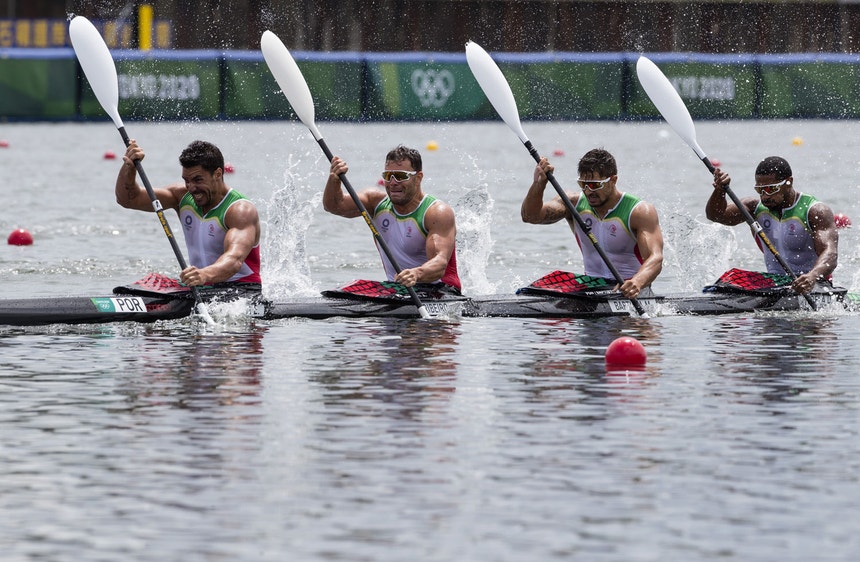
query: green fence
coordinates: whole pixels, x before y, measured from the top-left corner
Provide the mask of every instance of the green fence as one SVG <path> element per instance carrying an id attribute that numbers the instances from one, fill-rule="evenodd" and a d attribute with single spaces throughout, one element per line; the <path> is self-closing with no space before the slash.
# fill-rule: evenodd
<path id="1" fill-rule="evenodd" d="M 679 92 L 695 119 L 799 118 L 860 118 L 860 55 L 718 55 L 658 53 L 648 56 L 661 68 Z M 408 120 L 415 121 L 499 119 L 468 68 L 464 54 L 413 53 L 383 54 L 298 52 L 293 53 L 313 95 L 317 120 Z M 121 115 L 128 120 L 220 119 L 292 119 L 296 118 L 259 52 L 183 51 L 121 51 L 113 51 L 118 74 Z M 615 120 L 660 118 L 659 114 L 640 86 L 635 73 L 636 53 L 581 54 L 577 53 L 492 54 L 510 84 L 523 120 Z M 80 70 L 71 48 L 52 49 L 0 49 L 0 120 L 62 120 L 107 119 Z"/>

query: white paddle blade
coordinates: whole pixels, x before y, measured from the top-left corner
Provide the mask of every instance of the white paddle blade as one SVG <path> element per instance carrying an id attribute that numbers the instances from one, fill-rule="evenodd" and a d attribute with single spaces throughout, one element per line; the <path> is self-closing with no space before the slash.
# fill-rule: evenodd
<path id="1" fill-rule="evenodd" d="M 123 124 L 118 111 L 118 82 L 115 64 L 107 46 L 99 32 L 89 20 L 82 16 L 75 16 L 70 23 L 70 38 L 75 52 L 82 68 L 100 104 L 117 127 L 122 128 Z"/>
<path id="2" fill-rule="evenodd" d="M 468 65 L 475 78 L 491 104 L 503 120 L 517 135 L 522 142 L 526 144 L 528 140 L 521 126 L 517 105 L 510 86 L 500 69 L 487 52 L 476 43 L 468 41 L 465 48 Z"/>
<path id="3" fill-rule="evenodd" d="M 644 56 L 640 56 L 636 65 L 637 76 L 644 90 L 666 121 L 675 131 L 694 151 L 702 159 L 707 157 L 697 143 L 694 123 L 686 106 L 679 94 L 665 75 L 653 62 Z"/>
<path id="4" fill-rule="evenodd" d="M 266 29 L 261 38 L 261 49 L 265 60 L 270 70 L 298 117 L 306 127 L 308 127 L 317 141 L 321 139 L 321 135 L 316 127 L 314 119 L 315 115 L 313 98 L 306 82 L 298 66 L 283 42 L 272 32 Z"/>

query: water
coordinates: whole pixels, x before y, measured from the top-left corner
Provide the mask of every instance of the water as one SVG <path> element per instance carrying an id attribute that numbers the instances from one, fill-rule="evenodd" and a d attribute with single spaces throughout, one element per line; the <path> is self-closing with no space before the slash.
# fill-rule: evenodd
<path id="1" fill-rule="evenodd" d="M 0 544 L 4 560 L 608 560 L 852 560 L 860 546 L 854 515 L 860 498 L 857 377 L 860 325 L 857 315 L 824 312 L 699 318 L 674 316 L 588 320 L 468 319 L 448 321 L 348 320 L 256 322 L 233 310 L 218 309 L 219 327 L 212 331 L 186 320 L 150 325 L 60 326 L 0 329 Z M 154 215 L 123 210 L 112 201 L 118 160 L 103 160 L 105 150 L 121 151 L 121 141 L 111 124 L 4 124 L 0 134 L 11 146 L 0 150 L 0 181 L 6 192 L 0 232 L 26 226 L 37 240 L 32 247 L 0 249 L 1 296 L 102 293 L 152 271 L 175 274 L 176 262 Z M 425 189 L 451 203 L 458 215 L 464 284 L 471 294 L 507 292 L 555 268 L 579 270 L 579 256 L 566 225 L 536 226 L 519 223 L 519 203 L 530 181 L 534 162 L 504 124 L 319 124 L 332 151 L 347 158 L 355 187 L 374 184 L 386 150 L 403 141 L 425 154 Z M 318 205 L 329 165 L 305 128 L 294 123 L 126 124 L 148 152 L 144 165 L 156 185 L 179 179 L 176 155 L 194 137 L 217 142 L 236 169 L 227 182 L 259 202 L 264 220 L 267 292 L 312 295 L 355 278 L 380 278 L 378 259 L 364 222 L 329 216 Z M 711 179 L 693 153 L 661 123 L 525 123 L 537 150 L 552 156 L 562 185 L 572 185 L 578 156 L 593 146 L 605 146 L 619 158 L 620 184 L 657 205 L 666 236 L 666 265 L 657 286 L 659 292 L 694 291 L 732 266 L 761 269 L 761 258 L 745 228 L 709 225 L 702 214 Z M 750 196 L 754 164 L 771 153 L 787 157 L 798 185 L 856 219 L 858 122 L 705 122 L 697 125 L 700 145 L 733 174 L 736 193 Z M 606 371 L 602 353 L 620 334 L 639 338 L 649 353 L 643 371 Z M 842 230 L 838 283 L 859 291 L 857 229 Z M 433 139 L 440 150 L 422 150 Z"/>

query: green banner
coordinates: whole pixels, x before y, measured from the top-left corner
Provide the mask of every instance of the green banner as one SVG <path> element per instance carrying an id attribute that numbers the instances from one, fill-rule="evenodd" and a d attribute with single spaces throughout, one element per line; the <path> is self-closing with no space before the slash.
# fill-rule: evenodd
<path id="1" fill-rule="evenodd" d="M 760 55 L 733 56 L 658 54 L 652 59 L 677 89 L 694 119 L 797 118 L 860 118 L 860 65 L 854 57 L 831 55 L 795 55 L 791 57 Z M 464 56 L 457 54 L 420 54 L 301 53 L 296 59 L 313 96 L 316 118 L 326 120 L 367 120 L 448 121 L 500 118 L 471 73 Z M 125 119 L 156 120 L 199 119 L 295 119 L 295 115 L 259 52 L 179 51 L 153 51 L 146 53 L 116 52 L 120 115 Z M 661 116 L 640 85 L 635 73 L 636 56 L 624 53 L 595 56 L 538 54 L 499 54 L 497 62 L 513 92 L 521 119 L 547 120 L 655 119 Z M 30 49 L 5 49 L 0 57 L 0 119 L 56 120 L 86 118 L 107 118 L 79 69 L 72 50 Z"/>
<path id="2" fill-rule="evenodd" d="M 370 119 L 427 120 L 447 120 L 464 119 L 490 115 L 482 107 L 486 99 L 465 63 L 437 63 L 430 61 L 417 62 L 403 61 L 374 61 L 368 62 L 367 79 L 368 103 L 365 116 Z"/>
<path id="3" fill-rule="evenodd" d="M 499 64 L 513 91 L 521 117 L 533 119 L 562 120 L 582 120 L 616 118 L 622 116 L 622 79 L 625 65 L 621 61 L 613 63 L 560 62 L 542 63 Z"/>
<path id="4" fill-rule="evenodd" d="M 367 117 L 374 119 L 433 120 L 452 120 L 497 118 L 497 114 L 474 78 L 466 62 L 391 62 L 368 62 L 368 85 L 369 99 Z M 624 65 L 621 61 L 614 63 L 499 63 L 500 68 L 511 86 L 521 118 L 530 119 L 592 119 L 614 117 L 621 115 L 621 83 Z"/>
<path id="5" fill-rule="evenodd" d="M 75 113 L 75 99 L 77 88 L 76 68 L 74 59 L 64 59 L 58 58 L 40 59 L 28 58 L 24 59 L 2 58 L 0 62 L 0 117 L 10 118 L 57 119 L 71 118 Z"/>
<path id="6" fill-rule="evenodd" d="M 756 117 L 756 64 L 725 64 L 697 62 L 676 62 L 662 63 L 654 61 L 660 68 L 679 93 L 693 118 L 749 118 Z M 635 63 L 632 63 L 632 85 L 627 114 L 632 117 L 660 117 L 659 113 L 635 77 Z"/>
<path id="7" fill-rule="evenodd" d="M 762 77 L 763 91 L 761 107 L 761 118 L 855 118 L 860 116 L 860 64 L 831 64 L 820 62 L 810 62 L 785 65 L 762 65 Z"/>
<path id="8" fill-rule="evenodd" d="M 192 60 L 154 59 L 116 60 L 118 77 L 119 97 L 119 111 L 123 119 L 154 120 L 193 119 L 213 119 L 220 116 L 220 71 L 218 58 Z M 81 115 L 87 117 L 100 117 L 106 115 L 92 92 L 87 81 L 83 80 Z"/>
<path id="9" fill-rule="evenodd" d="M 254 60 L 228 58 L 225 63 L 224 118 L 294 118 L 295 114 L 265 62 Z M 362 62 L 296 61 L 311 92 L 315 108 L 315 117 L 319 119 L 348 120 L 359 119 L 362 111 Z"/>

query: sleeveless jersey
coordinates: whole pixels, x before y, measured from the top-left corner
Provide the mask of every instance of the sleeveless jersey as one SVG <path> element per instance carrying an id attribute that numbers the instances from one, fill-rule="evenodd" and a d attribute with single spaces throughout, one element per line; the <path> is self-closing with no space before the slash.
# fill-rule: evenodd
<path id="1" fill-rule="evenodd" d="M 373 212 L 374 225 L 400 267 L 404 269 L 418 267 L 427 261 L 426 245 L 427 231 L 424 222 L 426 212 L 438 200 L 430 195 L 425 195 L 417 209 L 406 215 L 402 215 L 396 212 L 389 197 L 385 197 L 376 207 Z M 461 289 L 461 283 L 457 271 L 455 246 L 445 271 L 439 282 Z M 388 280 L 393 280 L 397 273 L 382 249 L 378 248 Z"/>
<path id="2" fill-rule="evenodd" d="M 247 198 L 231 188 L 219 204 L 204 216 L 189 192 L 185 194 L 179 203 L 179 214 L 184 233 L 190 265 L 201 268 L 211 265 L 224 253 L 224 241 L 227 230 L 225 223 L 225 216 L 229 208 L 236 202 Z M 226 281 L 228 282 L 238 282 L 261 283 L 259 243 L 249 253 L 239 271 Z"/>
<path id="3" fill-rule="evenodd" d="M 589 204 L 585 196 L 580 196 L 575 207 L 596 238 L 600 246 L 623 279 L 629 279 L 635 275 L 643 261 L 634 235 L 630 227 L 630 216 L 635 207 L 642 201 L 637 197 L 624 193 L 618 203 L 601 219 L 597 213 Z M 588 237 L 575 220 L 570 221 L 583 257 L 585 275 L 614 279 L 614 276 Z"/>
<path id="4" fill-rule="evenodd" d="M 796 276 L 810 271 L 814 266 L 818 258 L 808 220 L 809 209 L 819 200 L 808 194 L 799 193 L 799 197 L 794 205 L 782 211 L 780 216 L 771 211 L 759 201 L 753 214 L 768 238 Z M 768 273 L 784 273 L 785 271 L 770 251 L 763 245 L 758 236 L 754 238 L 763 252 Z"/>

